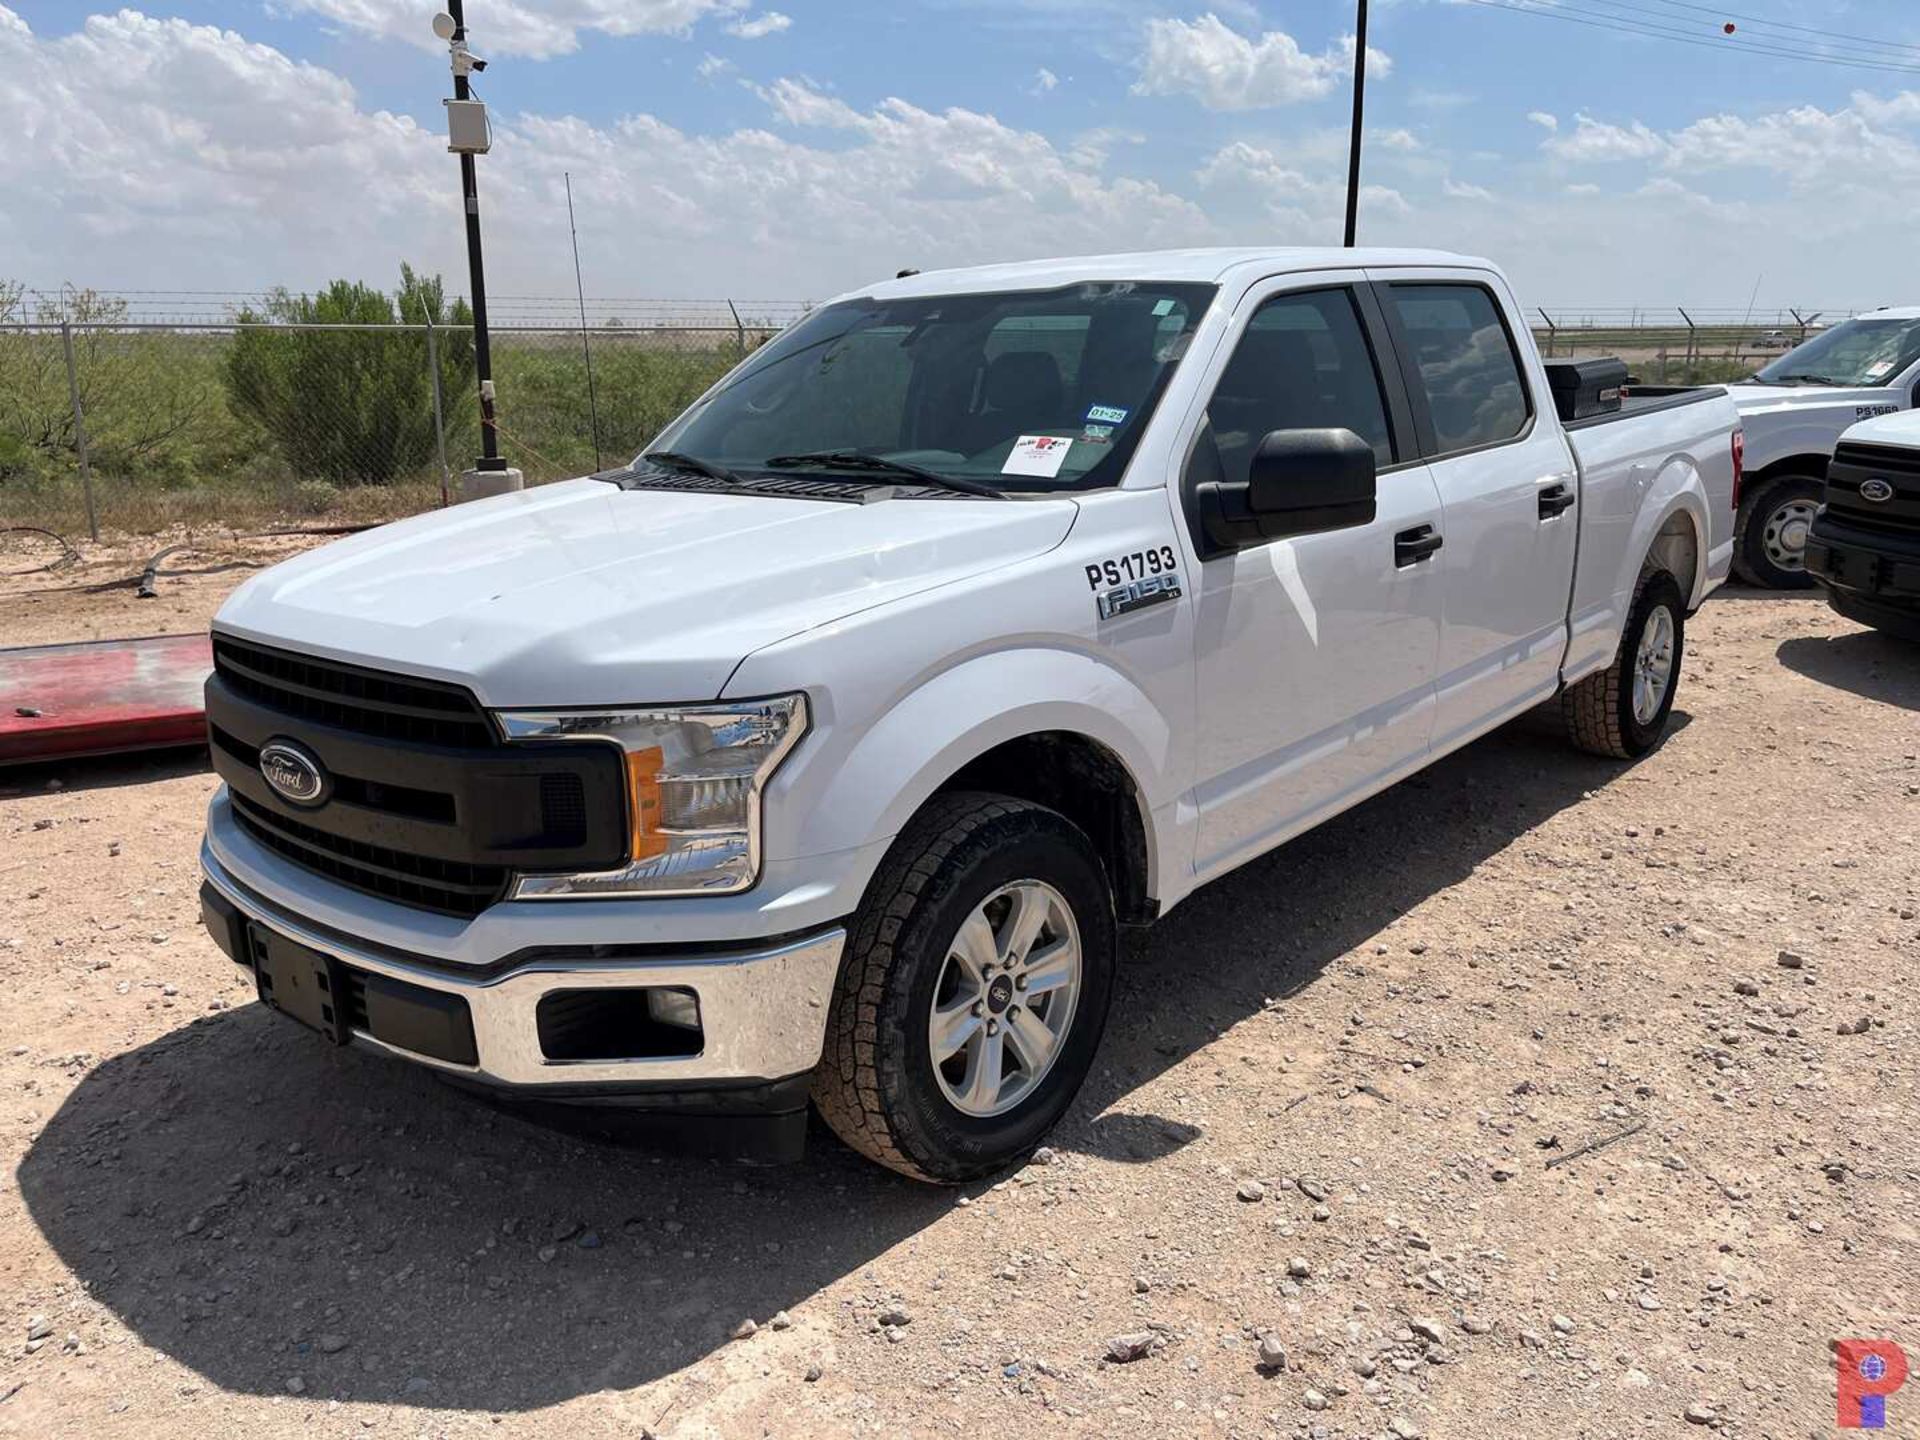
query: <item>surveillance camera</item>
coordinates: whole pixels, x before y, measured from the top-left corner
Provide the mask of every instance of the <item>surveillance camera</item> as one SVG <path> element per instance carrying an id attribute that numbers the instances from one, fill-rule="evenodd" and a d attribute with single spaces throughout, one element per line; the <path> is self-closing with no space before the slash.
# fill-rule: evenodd
<path id="1" fill-rule="evenodd" d="M 457 28 L 456 22 L 450 14 L 443 11 L 435 14 L 431 22 L 432 30 L 436 37 L 444 41 L 450 41 L 454 38 Z"/>
<path id="2" fill-rule="evenodd" d="M 483 59 L 476 56 L 472 58 L 471 63 L 473 71 L 484 71 L 487 67 L 488 62 Z"/>

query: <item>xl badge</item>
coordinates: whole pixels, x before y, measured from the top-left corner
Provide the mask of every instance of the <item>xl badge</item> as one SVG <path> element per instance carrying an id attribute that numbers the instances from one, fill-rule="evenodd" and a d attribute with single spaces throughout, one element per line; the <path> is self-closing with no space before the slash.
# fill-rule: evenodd
<path id="1" fill-rule="evenodd" d="M 1883 503 L 1891 500 L 1895 492 L 1893 486 L 1886 480 L 1880 477 L 1871 477 L 1861 483 L 1859 493 L 1863 500 L 1876 503 Z"/>
<path id="2" fill-rule="evenodd" d="M 1110 589 L 1098 595 L 1096 602 L 1098 617 L 1103 620 L 1115 618 L 1160 603 L 1178 599 L 1182 593 L 1177 572 L 1143 577 Z"/>
<path id="3" fill-rule="evenodd" d="M 268 786 L 279 796 L 291 803 L 306 806 L 318 805 L 324 801 L 330 788 L 329 777 L 317 758 L 302 746 L 287 740 L 274 740 L 263 746 L 259 753 L 259 769 Z"/>

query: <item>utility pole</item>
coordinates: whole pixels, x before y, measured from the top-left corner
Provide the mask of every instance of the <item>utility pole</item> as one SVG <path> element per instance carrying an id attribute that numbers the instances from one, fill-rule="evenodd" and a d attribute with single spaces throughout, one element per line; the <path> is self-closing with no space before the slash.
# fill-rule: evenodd
<path id="1" fill-rule="evenodd" d="M 469 74 L 486 69 L 486 61 L 472 54 L 468 45 L 463 0 L 447 0 L 448 11 L 434 16 L 433 32 L 449 44 L 454 94 L 447 106 L 449 123 L 449 151 L 459 154 L 470 280 L 470 303 L 473 314 L 475 357 L 479 396 L 482 452 L 473 469 L 462 474 L 463 499 L 522 489 L 523 477 L 499 453 L 486 304 L 477 180 L 476 157 L 490 150 L 490 133 L 483 104 L 472 97 Z"/>
<path id="2" fill-rule="evenodd" d="M 1344 245 L 1350 249 L 1356 245 L 1357 216 L 1360 182 L 1364 105 L 1364 89 L 1367 47 L 1368 0 L 1357 0 L 1356 38 L 1354 64 L 1352 116 L 1344 240 Z"/>

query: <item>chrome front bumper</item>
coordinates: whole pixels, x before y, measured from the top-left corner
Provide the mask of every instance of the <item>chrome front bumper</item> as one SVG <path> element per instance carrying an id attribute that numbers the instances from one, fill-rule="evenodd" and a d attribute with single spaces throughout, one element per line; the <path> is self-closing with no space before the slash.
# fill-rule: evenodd
<path id="1" fill-rule="evenodd" d="M 312 924 L 252 892 L 203 844 L 200 861 L 207 882 L 249 921 L 361 971 L 462 998 L 470 1009 L 477 1061 L 469 1066 L 400 1048 L 355 1027 L 353 1041 L 478 1082 L 552 1092 L 587 1089 L 703 1090 L 771 1083 L 810 1071 L 821 1055 L 828 1004 L 847 935 L 839 926 L 762 947 L 719 953 L 674 953 L 672 948 L 609 958 L 566 952 L 525 952 L 526 957 L 464 975 L 451 967 L 352 939 Z M 698 997 L 704 1048 L 696 1055 L 624 1059 L 552 1060 L 543 1053 L 535 1011 L 541 999 L 555 992 L 658 986 L 692 989 Z"/>

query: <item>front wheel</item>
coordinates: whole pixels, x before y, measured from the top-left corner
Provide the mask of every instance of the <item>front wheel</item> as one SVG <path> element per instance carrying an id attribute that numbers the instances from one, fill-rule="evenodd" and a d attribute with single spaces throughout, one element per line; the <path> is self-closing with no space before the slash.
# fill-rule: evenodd
<path id="1" fill-rule="evenodd" d="M 1785 475 L 1759 486 L 1740 510 L 1733 567 L 1741 578 L 1757 586 L 1776 589 L 1805 589 L 1814 583 L 1805 566 L 1805 549 L 1812 522 L 1824 495 L 1824 482 L 1811 476 Z"/>
<path id="2" fill-rule="evenodd" d="M 1563 717 L 1570 740 L 1582 751 L 1616 758 L 1636 758 L 1650 751 L 1659 741 L 1668 724 L 1677 689 L 1684 652 L 1685 603 L 1679 584 L 1663 570 L 1645 578 L 1636 594 L 1616 657 L 1609 667 L 1565 689 L 1561 698 Z"/>
<path id="3" fill-rule="evenodd" d="M 999 795 L 957 794 L 935 798 L 904 828 L 876 876 L 853 927 L 848 956 L 837 985 L 812 1094 L 821 1115 L 846 1144 L 870 1158 L 917 1179 L 955 1183 L 998 1170 L 1032 1151 L 1065 1112 L 1088 1072 L 1105 1024 L 1116 964 L 1117 928 L 1109 883 L 1099 857 L 1082 831 L 1053 810 Z"/>

